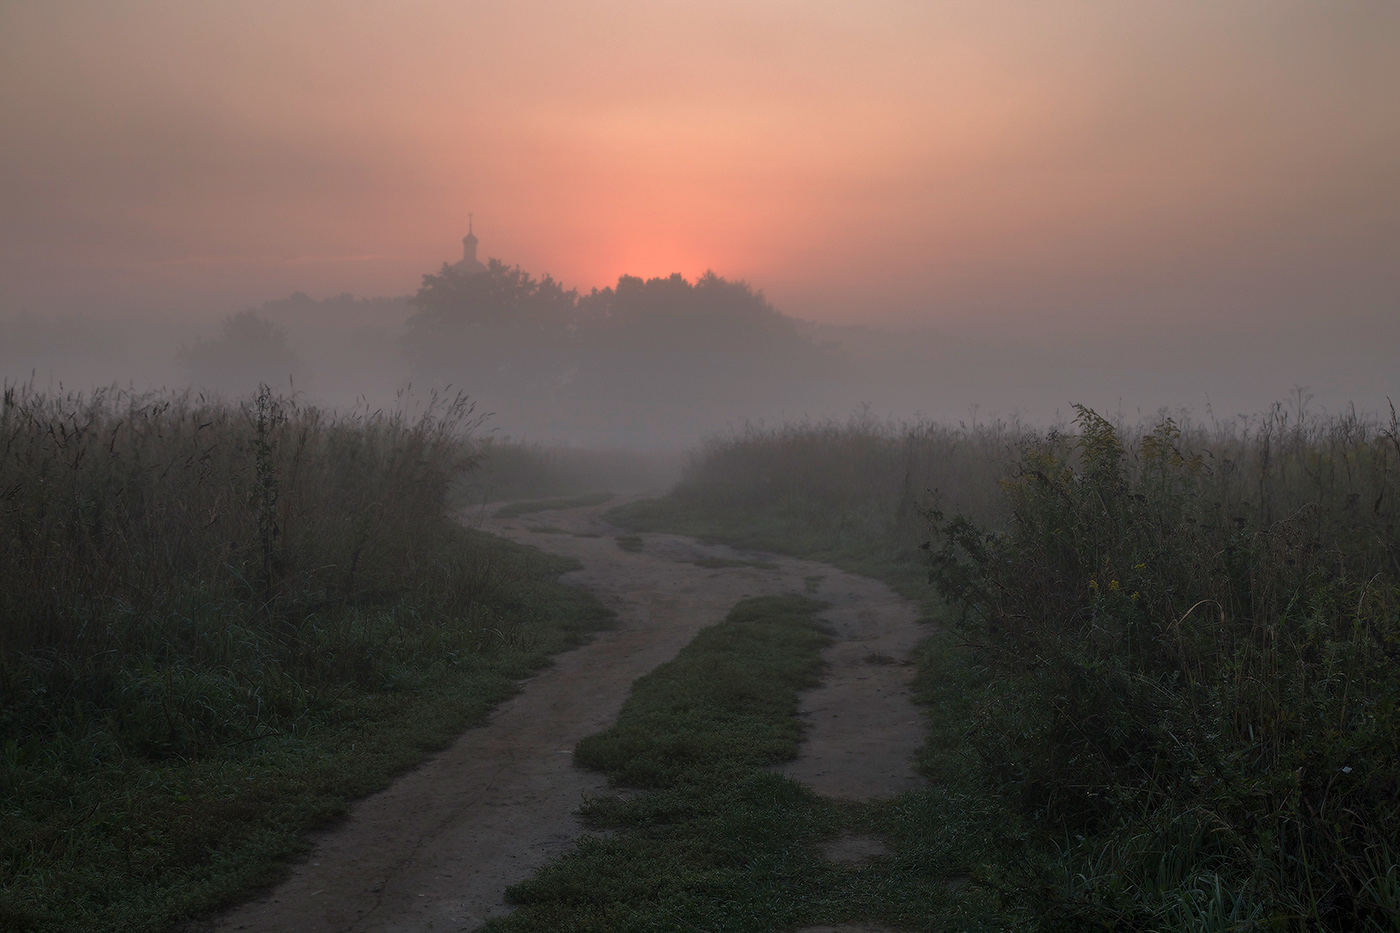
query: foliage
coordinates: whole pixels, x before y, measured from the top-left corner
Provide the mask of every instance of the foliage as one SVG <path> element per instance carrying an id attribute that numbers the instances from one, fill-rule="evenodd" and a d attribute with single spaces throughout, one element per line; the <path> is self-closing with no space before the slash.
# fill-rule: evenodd
<path id="1" fill-rule="evenodd" d="M 552 582 L 569 565 L 469 532 L 453 521 L 446 496 L 458 472 L 471 466 L 471 407 L 462 399 L 442 400 L 415 421 L 389 414 L 331 416 L 264 392 L 239 406 L 161 395 L 46 396 L 8 385 L 0 402 L 0 928 L 153 930 L 227 902 L 272 876 L 301 847 L 300 837 L 480 717 L 553 651 L 577 642 L 605 616 L 598 604 Z"/>
<path id="2" fill-rule="evenodd" d="M 445 264 L 439 273 L 425 275 L 420 289 L 410 302 L 417 310 L 408 320 L 409 334 L 405 344 L 411 355 L 424 361 L 444 341 L 454 342 L 459 350 L 473 351 L 475 343 L 506 342 L 508 346 L 549 344 L 567 338 L 576 311 L 577 291 L 565 288 L 547 275 L 538 280 L 520 269 L 492 259 L 485 273 L 472 273 Z"/>
<path id="3" fill-rule="evenodd" d="M 1397 718 L 1397 566 L 1397 425 L 1356 416 L 1308 417 L 1301 396 L 1295 405 L 1234 423 L 1201 425 L 1163 420 L 1153 430 L 1128 430 L 1084 409 L 1076 430 L 1037 432 L 1018 425 L 873 427 L 868 421 L 746 430 L 707 441 L 670 497 L 616 508 L 609 514 L 633 529 L 681 531 L 825 560 L 886 579 L 909 595 L 926 598 L 929 570 L 952 611 L 963 616 L 963 645 L 930 645 L 920 666 L 921 694 L 936 705 L 928 727 L 938 781 L 982 779 L 984 792 L 1001 797 L 1015 814 L 993 808 L 1001 859 L 974 874 L 1053 928 L 1171 929 L 1330 928 L 1392 929 L 1397 915 Z M 921 563 L 910 556 L 923 526 L 922 512 L 937 532 Z"/>
<path id="4" fill-rule="evenodd" d="M 651 353 L 663 348 L 688 353 L 704 350 L 757 356 L 783 352 L 803 342 L 794 320 L 777 312 L 764 296 L 742 281 L 730 282 L 709 270 L 692 284 L 679 274 L 645 280 L 632 276 L 620 276 L 616 286 L 594 291 L 580 301 L 580 311 L 591 341 L 625 353 Z"/>
<path id="5" fill-rule="evenodd" d="M 219 337 L 194 343 L 179 350 L 179 357 L 191 384 L 212 392 L 234 395 L 250 394 L 259 384 L 286 385 L 295 376 L 303 374 L 304 368 L 301 358 L 289 343 L 287 330 L 262 316 L 253 308 L 225 316 Z"/>
<path id="6" fill-rule="evenodd" d="M 678 274 L 646 280 L 623 275 L 615 285 L 582 297 L 546 276 L 541 279 L 492 259 L 486 272 L 470 273 L 455 265 L 423 278 L 401 347 L 420 377 L 467 386 L 510 425 L 556 436 L 585 434 L 613 443 L 654 445 L 690 436 L 694 427 L 677 425 L 675 411 L 709 415 L 741 406 L 752 412 L 784 394 L 802 400 L 805 389 L 826 375 L 820 367 L 826 356 L 799 332 L 797 322 L 779 313 L 751 286 L 707 273 L 693 283 Z"/>
<path id="7" fill-rule="evenodd" d="M 1021 432 L 1017 425 L 1000 422 L 978 426 L 881 422 L 864 410 L 843 421 L 809 421 L 770 427 L 755 424 L 709 437 L 693 452 L 678 484 L 664 499 L 642 501 L 612 510 L 609 518 L 639 530 L 670 530 L 722 538 L 742 545 L 824 559 L 889 580 L 892 571 L 903 592 L 917 594 L 925 577 L 919 544 L 926 538 L 923 511 L 937 499 L 986 514 L 999 508 L 996 473 L 1012 460 L 1011 451 Z"/>
<path id="8" fill-rule="evenodd" d="M 1380 894 L 1400 838 L 1400 586 L 1395 469 L 1400 460 L 1394 416 L 1386 427 L 1349 416 L 1323 422 L 1292 417 L 1280 408 L 1244 431 L 1191 438 L 1171 419 L 1133 438 L 1089 409 L 1078 408 L 1078 433 L 1027 438 L 1018 472 L 1003 484 L 1013 517 L 1003 530 L 985 531 L 973 520 L 932 510 L 931 574 L 1001 687 L 977 721 L 980 752 L 994 777 L 1018 793 L 1024 808 L 1066 843 L 1053 910 L 1114 927 L 1227 925 L 1391 929 L 1400 917 Z"/>

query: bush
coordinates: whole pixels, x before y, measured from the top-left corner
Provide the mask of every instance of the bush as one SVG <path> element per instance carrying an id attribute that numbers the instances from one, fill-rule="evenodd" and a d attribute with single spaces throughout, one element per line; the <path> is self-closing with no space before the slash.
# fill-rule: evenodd
<path id="1" fill-rule="evenodd" d="M 977 724 L 978 747 L 995 777 L 1016 791 L 1023 806 L 1066 840 L 1058 906 L 1074 917 L 1114 926 L 1180 928 L 1211 917 L 1249 926 L 1267 920 L 1286 926 L 1392 929 L 1397 921 L 1394 858 L 1400 847 L 1400 543 L 1397 533 L 1400 446 L 1393 412 L 1388 426 L 1351 416 L 1325 420 L 1291 417 L 1281 409 L 1239 431 L 1187 432 L 1170 420 L 1133 437 L 1086 408 L 1078 408 L 1078 433 L 1027 437 L 1018 472 L 1002 485 L 1013 518 L 994 532 L 970 518 L 932 511 L 931 578 L 953 606 L 998 686 Z"/>

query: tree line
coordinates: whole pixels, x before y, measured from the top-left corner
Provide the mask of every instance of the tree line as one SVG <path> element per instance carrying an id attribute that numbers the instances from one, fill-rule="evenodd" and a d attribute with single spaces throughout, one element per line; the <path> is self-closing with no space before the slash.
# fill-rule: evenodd
<path id="1" fill-rule="evenodd" d="M 832 351 L 804 336 L 799 322 L 778 312 L 758 289 L 708 272 L 691 282 L 679 274 L 648 279 L 625 275 L 613 286 L 582 294 L 547 275 L 540 277 L 493 259 L 482 273 L 444 264 L 438 273 L 425 274 L 420 289 L 401 308 L 401 327 L 368 336 L 378 342 L 384 365 L 397 366 L 418 385 L 451 385 L 476 397 L 504 431 L 618 443 L 693 437 L 695 432 L 754 416 L 801 413 L 806 400 L 833 365 Z M 230 391 L 239 379 L 266 381 L 296 369 L 303 354 L 279 320 L 295 321 L 318 304 L 300 295 L 225 318 L 221 335 L 182 350 L 182 359 L 193 383 Z M 358 301 L 346 295 L 321 304 L 341 303 L 350 312 Z M 315 340 L 335 329 L 333 316 L 323 315 L 325 322 Z"/>

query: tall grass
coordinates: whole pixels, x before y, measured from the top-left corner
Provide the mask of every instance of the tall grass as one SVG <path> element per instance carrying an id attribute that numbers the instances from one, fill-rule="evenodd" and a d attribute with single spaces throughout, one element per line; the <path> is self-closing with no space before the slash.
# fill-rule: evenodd
<path id="1" fill-rule="evenodd" d="M 1218 924 L 1392 930 L 1397 922 L 1394 866 L 1400 842 L 1400 460 L 1396 420 L 1309 419 L 1281 408 L 1228 430 L 1183 429 L 1168 419 L 1149 431 L 1129 433 L 1081 407 L 1076 432 L 1028 438 L 1019 469 L 1003 483 L 1014 517 L 1003 527 L 986 531 L 968 518 L 934 514 L 933 577 L 943 594 L 962 609 L 968 632 L 1002 687 L 983 715 L 978 742 L 988 766 L 1040 819 L 1063 834 L 1066 856 L 1081 867 L 1066 874 L 1059 910 L 1110 925 L 1220 928 Z"/>
<path id="2" fill-rule="evenodd" d="M 0 741 L 22 744 L 37 732 L 71 729 L 89 712 L 119 724 L 117 732 L 147 749 L 183 755 L 202 743 L 248 736 L 309 701 L 303 691 L 371 667 L 361 631 L 368 617 L 339 610 L 406 598 L 424 624 L 466 614 L 485 583 L 482 565 L 463 558 L 462 535 L 444 509 L 453 478 L 469 465 L 462 431 L 472 425 L 470 406 L 462 399 L 439 402 L 414 422 L 389 414 L 335 416 L 276 397 L 266 390 L 242 405 L 116 392 L 52 397 L 9 385 L 0 405 L 0 699 Z M 208 692 L 245 696 L 247 708 L 234 715 Z"/>
<path id="3" fill-rule="evenodd" d="M 1400 805 L 1400 428 L 1395 417 L 1311 417 L 1300 401 L 1230 423 L 1123 426 L 1082 408 L 1075 424 L 1041 432 L 1018 425 L 883 424 L 866 419 L 747 431 L 714 439 L 698 452 L 667 504 L 634 509 L 631 518 L 683 527 L 870 567 L 909 588 L 918 565 L 961 618 L 968 659 L 987 673 L 967 732 L 987 778 L 1034 826 L 1047 858 L 1028 861 L 1005 892 L 1035 906 L 1048 923 L 1118 929 L 1400 929 Z"/>
<path id="4" fill-rule="evenodd" d="M 471 433 L 479 423 L 465 398 L 434 399 L 415 417 L 383 412 L 333 414 L 263 391 L 240 404 L 169 394 L 49 395 L 7 384 L 0 399 L 0 927 L 151 929 L 223 902 L 296 848 L 296 833 L 323 820 L 349 794 L 363 793 L 510 694 L 511 683 L 600 620 L 596 607 L 577 605 L 550 582 L 563 566 L 465 529 L 454 518 L 450 491 L 477 458 Z"/>
<path id="5" fill-rule="evenodd" d="M 1002 510 L 996 476 L 1014 463 L 1023 429 L 1015 423 L 947 426 L 931 422 L 885 423 L 863 412 L 843 421 L 807 421 L 772 427 L 754 425 L 708 438 L 691 455 L 679 481 L 666 500 L 621 508 L 616 517 L 639 527 L 680 524 L 693 533 L 721 535 L 754 546 L 869 563 L 893 564 L 913 579 L 925 575 L 919 544 L 927 538 L 925 512 L 935 501 L 954 501 L 983 515 L 996 515 Z"/>

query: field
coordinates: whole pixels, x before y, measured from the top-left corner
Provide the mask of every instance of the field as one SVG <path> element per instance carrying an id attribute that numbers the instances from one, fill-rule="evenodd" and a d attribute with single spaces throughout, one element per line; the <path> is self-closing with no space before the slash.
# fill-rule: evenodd
<path id="1" fill-rule="evenodd" d="M 466 530 L 451 518 L 448 500 L 481 451 L 470 435 L 475 418 L 462 400 L 438 400 L 415 419 L 381 413 L 335 416 L 264 393 L 240 405 L 165 395 L 46 396 L 8 385 L 0 414 L 0 929 L 158 930 L 218 907 L 273 879 L 305 845 L 305 832 L 335 820 L 349 800 L 381 787 L 516 691 L 516 681 L 607 622 L 607 613 L 585 593 L 554 582 L 570 563 Z"/>
<path id="2" fill-rule="evenodd" d="M 464 528 L 454 517 L 488 459 L 524 502 L 490 511 L 525 539 L 614 562 L 618 592 L 640 593 L 668 560 L 713 599 L 780 570 L 777 558 L 657 537 L 660 530 L 818 560 L 884 580 L 940 622 L 912 657 L 929 736 L 917 763 L 928 785 L 885 801 L 829 800 L 767 770 L 798 749 L 795 697 L 821 675 L 819 604 L 797 595 L 743 601 L 634 687 L 614 724 L 574 747 L 575 763 L 605 774 L 619 791 L 584 805 L 594 835 L 509 892 L 519 910 L 493 923 L 500 930 L 653 928 L 762 929 L 864 918 L 908 929 L 1395 930 L 1400 923 L 1400 426 L 1394 417 L 1308 416 L 1302 403 L 1231 423 L 1122 425 L 1080 408 L 1074 422 L 1046 432 L 1017 424 L 887 424 L 868 418 L 740 431 L 705 442 L 668 495 L 612 507 L 613 526 L 568 518 L 608 508 L 593 461 L 584 480 L 533 448 L 481 441 L 468 403 L 436 399 L 417 415 L 327 413 L 264 393 L 239 404 L 165 395 L 48 396 L 7 386 L 0 422 L 0 928 L 165 930 L 233 903 L 282 876 L 315 829 L 475 723 L 555 654 L 610 623 L 598 600 L 555 579 L 574 563 Z M 891 853 L 861 866 L 837 866 L 814 855 L 821 840 L 852 832 L 880 837 Z M 817 593 L 823 568 L 804 565 L 790 586 Z M 666 589 L 654 605 L 685 609 Z"/>
<path id="3" fill-rule="evenodd" d="M 1301 404 L 1225 425 L 1160 424 L 1133 430 L 1081 409 L 1075 424 L 1044 433 L 1005 424 L 975 427 L 879 424 L 869 419 L 746 431 L 713 440 L 697 454 L 671 496 L 616 509 L 614 519 L 638 530 L 663 528 L 810 556 L 885 578 L 911 594 L 936 592 L 959 638 L 925 652 L 924 682 L 956 683 L 959 722 L 933 717 L 930 748 L 964 752 L 1011 827 L 996 858 L 980 867 L 977 880 L 1046 927 L 1129 929 L 1393 929 L 1400 920 L 1400 811 L 1396 804 L 1400 761 L 1400 536 L 1396 525 L 1400 445 L 1395 418 L 1308 417 Z"/>

